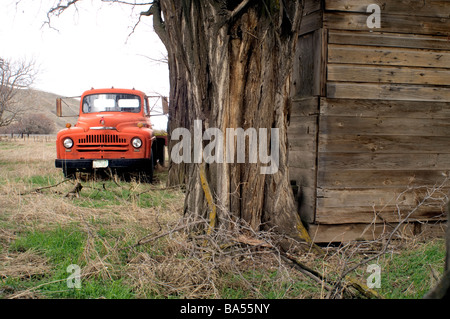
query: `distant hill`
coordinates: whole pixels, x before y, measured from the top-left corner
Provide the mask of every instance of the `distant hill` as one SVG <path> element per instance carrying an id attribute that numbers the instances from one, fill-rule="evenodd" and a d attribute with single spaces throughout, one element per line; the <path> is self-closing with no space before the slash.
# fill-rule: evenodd
<path id="1" fill-rule="evenodd" d="M 20 108 L 25 108 L 36 114 L 42 113 L 43 114 L 55 123 L 55 127 L 54 133 L 57 133 L 61 129 L 65 128 L 66 123 L 76 124 L 79 111 L 79 99 L 71 98 L 66 98 L 56 94 L 33 89 L 28 89 L 20 92 L 17 97 Z M 152 123 L 155 124 L 155 128 L 161 130 L 166 130 L 167 124 L 167 118 L 162 116 L 156 116 L 152 119 Z M 56 117 L 56 100 L 59 96 L 63 98 L 62 109 L 63 117 Z M 156 112 L 160 112 L 159 108 Z"/>
<path id="2" fill-rule="evenodd" d="M 61 129 L 65 128 L 66 123 L 70 123 L 73 125 L 76 123 L 79 109 L 79 100 L 75 99 L 67 99 L 63 97 L 63 102 L 62 107 L 64 116 L 75 115 L 72 117 L 56 117 L 56 99 L 63 96 L 34 89 L 29 89 L 22 92 L 17 96 L 21 107 L 24 106 L 32 112 L 36 113 L 41 113 L 50 119 L 54 121 L 56 128 L 54 134 Z"/>

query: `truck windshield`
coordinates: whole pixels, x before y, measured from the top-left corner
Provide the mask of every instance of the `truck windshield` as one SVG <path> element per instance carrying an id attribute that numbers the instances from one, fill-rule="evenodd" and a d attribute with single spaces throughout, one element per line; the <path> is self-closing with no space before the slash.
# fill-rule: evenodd
<path id="1" fill-rule="evenodd" d="M 83 113 L 111 112 L 126 112 L 139 113 L 141 109 L 141 101 L 139 96 L 130 94 L 92 94 L 84 97 L 83 102 L 83 108 L 82 106 Z"/>

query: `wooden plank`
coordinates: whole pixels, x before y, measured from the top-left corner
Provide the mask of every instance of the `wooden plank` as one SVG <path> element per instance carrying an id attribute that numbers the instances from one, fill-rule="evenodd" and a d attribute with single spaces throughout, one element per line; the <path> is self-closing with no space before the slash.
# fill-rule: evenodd
<path id="1" fill-rule="evenodd" d="M 314 222 L 315 216 L 315 204 L 316 192 L 315 187 L 306 187 L 303 186 L 299 188 L 299 193 L 297 198 L 299 206 L 299 211 L 302 222 L 310 223 Z"/>
<path id="2" fill-rule="evenodd" d="M 372 46 L 410 48 L 425 49 L 442 50 L 446 50 L 450 51 L 450 42 L 447 36 L 426 35 L 414 34 L 391 33 L 359 31 L 329 30 L 328 35 L 328 44 L 335 44 L 357 45 Z"/>
<path id="3" fill-rule="evenodd" d="M 288 136 L 305 136 L 311 135 L 315 136 L 317 132 L 317 116 L 312 116 L 310 117 L 296 117 L 295 120 L 291 121 L 290 125 L 288 126 L 287 131 Z"/>
<path id="4" fill-rule="evenodd" d="M 324 135 L 380 135 L 427 136 L 449 136 L 450 128 L 450 120 L 443 118 L 422 118 L 387 118 L 379 117 L 375 118 L 369 117 L 330 116 L 321 116 L 319 124 L 319 134 Z"/>
<path id="5" fill-rule="evenodd" d="M 363 207 L 370 208 L 374 207 L 381 208 L 387 205 L 393 206 L 395 205 L 412 206 L 416 206 L 418 202 L 418 196 L 413 192 L 402 193 L 406 190 L 399 187 L 399 189 L 393 188 L 386 189 L 386 188 L 381 189 L 377 188 L 371 189 L 327 189 L 317 188 L 317 218 L 319 218 L 319 212 L 321 212 L 323 208 L 340 208 Z M 343 223 L 340 221 L 336 221 L 336 223 Z"/>
<path id="6" fill-rule="evenodd" d="M 356 134 L 350 135 L 324 134 L 319 136 L 319 144 L 318 148 L 319 152 L 334 152 L 357 153 L 387 153 L 391 154 L 402 153 L 414 153 L 418 152 L 425 153 L 450 153 L 450 134 L 447 136 L 423 136 L 401 135 L 364 135 Z"/>
<path id="7" fill-rule="evenodd" d="M 320 98 L 320 114 L 325 115 L 334 116 L 370 117 L 399 118 L 416 118 L 423 119 L 427 118 L 442 119 L 450 119 L 450 102 L 433 102 L 411 101 L 374 100 L 360 99 L 338 99 Z"/>
<path id="8" fill-rule="evenodd" d="M 401 154 L 392 154 L 344 153 L 318 153 L 318 163 L 319 167 L 323 167 L 332 170 L 348 169 L 357 170 L 409 170 L 448 170 L 450 167 L 450 154 L 417 154 L 413 153 Z"/>
<path id="9" fill-rule="evenodd" d="M 381 28 L 378 28 L 374 31 L 416 34 L 447 35 L 450 31 L 450 19 L 442 17 L 420 17 L 420 18 L 410 15 L 398 15 L 383 13 L 381 17 Z M 330 29 L 364 31 L 370 31 L 367 25 L 367 19 L 370 14 L 366 13 L 360 13 L 327 11 L 323 15 L 323 27 Z"/>
<path id="10" fill-rule="evenodd" d="M 305 16 L 310 14 L 321 9 L 321 5 L 322 5 L 321 1 L 315 0 L 307 0 L 305 1 L 304 2 L 303 15 L 305 15 Z"/>
<path id="11" fill-rule="evenodd" d="M 432 186 L 407 189 L 386 188 L 378 189 L 324 189 L 318 188 L 317 193 L 316 222 L 321 223 L 329 224 L 385 222 L 397 222 L 403 219 L 426 221 L 424 220 L 439 220 L 446 219 L 446 208 L 448 187 L 439 189 L 432 193 Z"/>
<path id="12" fill-rule="evenodd" d="M 387 229 L 381 225 L 355 224 L 333 225 L 313 224 L 309 226 L 309 231 L 310 236 L 315 243 L 330 243 L 337 242 L 342 243 L 351 241 L 364 239 L 365 240 L 374 240 L 380 237 Z M 389 230 L 394 228 L 388 227 Z"/>
<path id="13" fill-rule="evenodd" d="M 355 224 L 333 225 L 311 224 L 309 227 L 309 233 L 314 243 L 332 243 L 336 242 L 343 243 L 351 241 L 364 239 L 365 240 L 374 240 L 380 237 L 383 233 L 387 232 L 387 228 L 379 224 L 372 225 L 364 224 Z M 388 227 L 389 230 L 394 228 Z"/>
<path id="14" fill-rule="evenodd" d="M 353 208 L 355 212 L 362 210 L 371 213 L 381 211 L 385 207 L 394 208 L 398 207 L 411 208 L 417 207 L 433 190 L 433 186 L 421 186 L 423 187 L 401 188 L 384 188 L 362 189 L 327 189 L 317 188 L 317 219 L 320 211 L 325 208 Z M 439 207 L 439 217 L 445 210 L 446 202 L 446 195 L 449 189 L 448 183 L 447 187 L 443 187 L 435 190 L 432 197 L 428 198 L 422 207 Z M 436 218 L 435 209 L 432 215 L 428 217 Z"/>
<path id="15" fill-rule="evenodd" d="M 299 37 L 296 48 L 293 67 L 293 77 L 292 82 L 293 90 L 295 95 L 301 97 L 309 97 L 313 96 L 314 82 L 314 69 L 315 65 L 314 52 L 314 33 L 310 33 Z"/>
<path id="16" fill-rule="evenodd" d="M 309 169 L 315 169 L 316 165 L 316 154 L 315 152 L 307 151 L 301 151 L 293 150 L 295 151 L 290 151 L 288 155 L 289 157 L 288 164 L 289 162 L 289 167 L 294 168 L 294 167 L 298 168 Z"/>
<path id="17" fill-rule="evenodd" d="M 382 16 L 384 13 L 422 17 L 423 16 L 448 18 L 450 10 L 450 1 L 440 0 L 428 0 L 426 1 L 416 0 L 388 1 L 384 0 L 325 0 L 325 10 L 330 11 L 358 12 L 365 13 L 367 12 L 367 7 L 371 4 L 376 4 L 380 6 Z"/>
<path id="18" fill-rule="evenodd" d="M 289 177 L 291 181 L 296 181 L 299 191 L 295 196 L 298 204 L 298 208 L 301 219 L 308 224 L 314 221 L 316 197 L 315 195 L 316 173 L 317 135 L 319 106 L 318 97 L 309 97 L 303 98 L 295 95 L 292 100 L 290 124 L 288 128 L 288 135 L 289 151 L 288 155 L 289 171 Z"/>
<path id="19" fill-rule="evenodd" d="M 450 85 L 450 69 L 434 68 L 401 67 L 391 66 L 356 65 L 345 64 L 328 64 L 328 73 L 327 78 L 329 81 L 348 82 L 362 82 L 385 83 L 410 84 L 443 85 L 443 86 Z"/>
<path id="20" fill-rule="evenodd" d="M 317 207 L 315 222 L 323 224 L 335 224 L 358 223 L 381 223 L 385 222 L 392 223 L 398 222 L 408 217 L 407 221 L 419 221 L 423 222 L 430 221 L 442 221 L 446 219 L 445 204 L 436 203 L 436 204 L 432 206 L 428 205 L 417 208 L 412 205 L 394 205 L 380 206 L 374 205 L 373 207 L 369 206 L 356 206 L 340 208 L 332 207 Z"/>
<path id="21" fill-rule="evenodd" d="M 307 151 L 316 151 L 317 144 L 316 141 L 316 137 L 311 135 L 309 136 L 288 136 L 288 142 L 289 150 L 292 151 L 296 150 Z"/>
<path id="22" fill-rule="evenodd" d="M 312 96 L 314 97 L 307 97 L 303 98 L 297 97 L 292 98 L 292 100 L 291 115 L 290 113 L 291 118 L 299 116 L 303 116 L 318 115 L 319 105 L 318 97 Z"/>
<path id="23" fill-rule="evenodd" d="M 317 176 L 317 187 L 330 189 L 357 188 L 361 189 L 366 188 L 397 188 L 406 189 L 410 187 L 426 186 L 440 184 L 444 181 L 446 177 L 450 176 L 450 168 L 447 170 L 375 170 L 357 170 L 356 172 L 352 170 L 332 170 L 326 167 L 320 167 Z"/>
<path id="24" fill-rule="evenodd" d="M 370 46 L 346 45 L 330 44 L 328 47 L 328 63 L 347 64 L 365 64 L 380 65 L 403 66 L 425 67 L 442 68 L 449 68 L 450 64 L 450 51 L 437 50 L 404 48 L 384 47 L 378 47 L 374 48 Z"/>
<path id="25" fill-rule="evenodd" d="M 326 80 L 327 75 L 326 73 L 327 69 L 328 43 L 327 44 L 328 30 L 326 29 L 320 29 L 315 31 L 314 46 L 315 46 L 314 51 L 315 49 L 314 55 L 315 59 L 314 64 L 314 87 L 313 91 L 314 95 L 321 96 L 326 96 Z"/>
<path id="26" fill-rule="evenodd" d="M 319 29 L 299 37 L 294 58 L 293 75 L 292 83 L 294 94 L 303 97 L 323 95 L 325 87 L 325 78 L 326 50 L 327 46 L 325 40 L 324 30 L 319 28 Z"/>
<path id="27" fill-rule="evenodd" d="M 323 23 L 323 14 L 322 10 L 318 10 L 318 11 L 311 12 L 313 13 L 303 16 L 301 23 L 299 32 L 299 36 L 312 32 L 321 28 Z"/>
<path id="28" fill-rule="evenodd" d="M 299 105 L 301 105 L 305 103 L 307 104 L 316 105 L 316 103 L 318 100 L 318 98 L 313 96 L 306 97 L 297 95 L 295 95 L 291 97 L 291 99 L 292 103 L 296 103 Z"/>
<path id="29" fill-rule="evenodd" d="M 294 180 L 296 181 L 298 186 L 312 188 L 313 190 L 316 186 L 316 170 L 311 168 L 307 169 L 294 167 L 289 167 L 289 180 Z"/>
<path id="30" fill-rule="evenodd" d="M 360 224 L 352 223 L 354 224 L 333 225 L 309 224 L 309 233 L 313 241 L 316 243 L 347 242 L 357 240 L 374 240 L 380 238 L 382 234 L 389 235 L 397 224 Z M 431 222 L 426 224 L 418 223 L 407 223 L 400 226 L 398 233 L 407 236 L 420 236 L 423 238 L 435 238 L 439 237 L 443 238 L 445 236 L 446 224 L 442 222 Z"/>
<path id="31" fill-rule="evenodd" d="M 388 84 L 372 84 L 348 82 L 327 82 L 327 97 L 332 98 L 350 98 L 358 99 L 362 98 L 366 99 L 383 100 L 396 100 L 419 101 L 428 101 L 445 102 L 450 101 L 450 87 L 444 87 L 412 85 Z"/>

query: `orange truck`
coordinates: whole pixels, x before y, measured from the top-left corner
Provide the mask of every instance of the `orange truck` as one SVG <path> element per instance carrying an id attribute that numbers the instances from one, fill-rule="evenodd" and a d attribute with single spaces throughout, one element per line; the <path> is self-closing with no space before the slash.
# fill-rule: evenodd
<path id="1" fill-rule="evenodd" d="M 112 89 L 92 89 L 85 92 L 81 95 L 78 121 L 73 127 L 69 124 L 57 134 L 56 145 L 57 157 L 55 161 L 55 167 L 61 168 L 65 177 L 74 177 L 77 171 L 87 172 L 91 173 L 100 170 L 111 170 L 117 172 L 125 173 L 136 172 L 147 182 L 151 182 L 153 178 L 153 172 L 157 159 L 164 165 L 164 147 L 167 143 L 166 136 L 154 136 L 150 119 L 150 112 L 149 97 L 140 91 L 132 89 Z M 58 98 L 56 103 L 57 115 L 62 117 L 62 99 Z"/>

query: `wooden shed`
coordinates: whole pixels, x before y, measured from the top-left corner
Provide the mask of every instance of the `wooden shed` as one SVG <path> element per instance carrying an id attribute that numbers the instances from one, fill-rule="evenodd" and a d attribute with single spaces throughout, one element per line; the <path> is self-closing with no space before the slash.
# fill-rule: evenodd
<path id="1" fill-rule="evenodd" d="M 297 198 L 302 219 L 309 227 L 310 235 L 318 242 L 343 241 L 361 238 L 371 239 L 389 231 L 409 215 L 408 222 L 401 230 L 416 234 L 425 231 L 437 232 L 442 230 L 450 179 L 450 0 L 306 0 L 294 69 L 292 106 L 288 136 L 290 144 L 289 163 L 290 180 L 298 186 Z M 379 28 L 374 27 L 375 18 L 380 20 Z"/>

